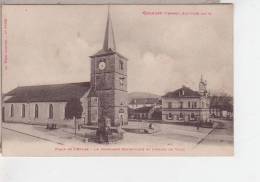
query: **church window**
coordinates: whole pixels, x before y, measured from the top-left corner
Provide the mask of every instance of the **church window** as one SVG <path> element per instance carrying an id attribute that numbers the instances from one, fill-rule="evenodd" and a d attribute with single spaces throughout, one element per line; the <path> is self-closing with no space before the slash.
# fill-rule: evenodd
<path id="1" fill-rule="evenodd" d="M 49 119 L 52 119 L 53 117 L 53 105 L 51 103 L 49 106 Z"/>
<path id="2" fill-rule="evenodd" d="M 120 69 L 123 70 L 124 68 L 123 61 L 120 60 Z"/>
<path id="3" fill-rule="evenodd" d="M 22 107 L 22 117 L 25 117 L 25 104 L 23 104 Z"/>
<path id="4" fill-rule="evenodd" d="M 11 108 L 11 113 L 10 114 L 12 118 L 14 115 L 14 107 L 12 103 Z"/>
<path id="5" fill-rule="evenodd" d="M 119 82 L 120 80 L 120 83 L 121 89 L 124 85 L 124 78 L 120 78 Z"/>
<path id="6" fill-rule="evenodd" d="M 39 113 L 38 109 L 39 111 L 38 106 L 36 103 L 35 108 L 35 118 L 38 118 L 38 111 Z"/>

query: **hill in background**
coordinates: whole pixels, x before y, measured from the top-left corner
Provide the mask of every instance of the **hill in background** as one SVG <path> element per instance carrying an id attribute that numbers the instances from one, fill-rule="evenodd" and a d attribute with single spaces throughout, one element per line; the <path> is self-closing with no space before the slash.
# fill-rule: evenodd
<path id="1" fill-rule="evenodd" d="M 128 93 L 128 101 L 129 103 L 132 99 L 136 98 L 134 99 L 145 98 L 160 98 L 160 96 L 156 94 L 145 92 L 130 92 L 132 93 Z"/>

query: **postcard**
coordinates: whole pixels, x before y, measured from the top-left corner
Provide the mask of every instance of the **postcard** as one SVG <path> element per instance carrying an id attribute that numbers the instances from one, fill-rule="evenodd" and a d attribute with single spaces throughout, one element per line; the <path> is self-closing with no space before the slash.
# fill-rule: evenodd
<path id="1" fill-rule="evenodd" d="M 189 5 L 112 5 L 3 5 L 2 10 L 2 94 L 2 151 L 4 156 L 234 156 L 233 75 L 233 4 Z"/>

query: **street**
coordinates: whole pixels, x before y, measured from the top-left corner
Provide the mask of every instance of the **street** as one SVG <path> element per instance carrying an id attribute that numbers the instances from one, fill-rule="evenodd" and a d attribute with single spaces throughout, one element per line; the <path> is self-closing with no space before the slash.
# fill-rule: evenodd
<path id="1" fill-rule="evenodd" d="M 140 134 L 127 129 L 124 135 L 124 139 L 118 142 L 107 145 L 105 147 L 128 147 L 137 148 L 143 147 L 152 148 L 155 146 L 168 147 L 172 147 L 188 154 L 193 154 L 193 152 L 199 153 L 202 151 L 214 154 L 217 153 L 221 155 L 227 154 L 228 155 L 232 155 L 233 151 L 233 125 L 229 122 L 225 121 L 223 129 L 201 128 L 197 131 L 196 127 L 170 124 L 154 124 L 156 131 L 151 134 Z M 81 129 L 77 131 L 77 135 L 75 137 L 73 128 L 61 128 L 53 130 L 49 130 L 42 126 L 20 124 L 8 123 L 3 123 L 3 152 L 8 153 L 13 152 L 26 151 L 25 147 L 30 148 L 31 152 L 40 153 L 43 155 L 40 151 L 32 151 L 32 148 L 46 148 L 61 146 L 71 146 L 71 145 L 79 147 L 99 147 L 102 145 L 88 141 L 84 136 L 91 135 L 95 135 L 95 131 L 86 129 Z M 130 122 L 127 126 L 129 128 L 140 128 L 148 126 L 147 123 L 134 122 Z"/>

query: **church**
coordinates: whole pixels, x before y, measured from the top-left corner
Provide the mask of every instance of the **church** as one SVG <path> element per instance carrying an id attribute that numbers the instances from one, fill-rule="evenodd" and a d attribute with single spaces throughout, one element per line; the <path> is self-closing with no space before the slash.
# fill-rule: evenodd
<path id="1" fill-rule="evenodd" d="M 22 86 L 14 89 L 5 94 L 3 108 L 3 120 L 8 122 L 18 122 L 36 124 L 57 125 L 65 125 L 71 121 L 70 119 L 66 118 L 68 110 L 66 108 L 67 105 L 71 100 L 76 99 L 80 101 L 82 108 L 81 119 L 88 124 L 97 124 L 99 118 L 105 117 L 111 119 L 111 126 L 118 126 L 128 124 L 127 103 L 127 58 L 117 52 L 110 12 L 108 11 L 104 40 L 102 49 L 90 57 L 90 75 L 90 82 L 45 85 L 29 86 Z"/>

